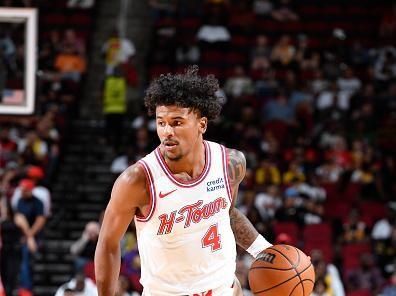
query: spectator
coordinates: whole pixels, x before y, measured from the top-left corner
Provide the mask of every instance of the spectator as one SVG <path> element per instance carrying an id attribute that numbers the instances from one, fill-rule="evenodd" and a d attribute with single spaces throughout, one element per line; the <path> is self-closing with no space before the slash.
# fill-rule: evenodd
<path id="1" fill-rule="evenodd" d="M 281 182 L 281 178 L 279 169 L 278 169 L 274 163 L 273 163 L 268 159 L 262 158 L 259 164 L 259 166 L 256 170 L 255 175 L 255 181 L 257 185 L 268 185 L 272 184 L 275 185 L 279 185 Z"/>
<path id="2" fill-rule="evenodd" d="M 75 82 L 80 82 L 82 76 L 86 70 L 86 62 L 84 58 L 75 51 L 74 45 L 67 44 L 63 46 L 63 47 L 60 53 L 56 56 L 55 61 L 54 67 L 58 72 L 62 80 L 71 80 Z"/>
<path id="3" fill-rule="evenodd" d="M 50 192 L 41 182 L 44 177 L 44 172 L 42 168 L 38 166 L 29 166 L 26 174 L 29 179 L 33 181 L 35 185 L 32 191 L 33 195 L 41 201 L 43 205 L 44 209 L 44 216 L 48 219 L 51 215 L 51 196 Z M 21 187 L 15 189 L 14 193 L 11 199 L 12 205 L 14 209 L 16 209 L 19 201 L 22 196 Z"/>
<path id="4" fill-rule="evenodd" d="M 130 287 L 130 283 L 127 277 L 120 275 L 118 280 L 116 293 L 115 296 L 136 296 L 141 295 L 137 292 L 135 292 L 129 293 Z"/>
<path id="5" fill-rule="evenodd" d="M 313 249 L 310 253 L 311 261 L 314 266 L 316 274 L 316 281 L 320 287 L 315 287 L 314 291 L 319 295 L 323 295 L 344 296 L 345 294 L 343 284 L 339 272 L 337 268 L 334 264 L 330 263 L 326 263 L 324 259 L 323 252 L 318 249 Z"/>
<path id="6" fill-rule="evenodd" d="M 274 185 L 267 186 L 266 192 L 258 192 L 254 199 L 254 204 L 257 209 L 258 210 L 263 221 L 271 221 L 275 214 L 276 210 L 282 206 L 282 200 L 279 191 L 278 187 Z"/>
<path id="7" fill-rule="evenodd" d="M 10 128 L 6 126 L 2 126 L 0 130 L 0 168 L 4 168 L 7 164 L 7 163 L 11 161 L 15 161 L 17 158 L 17 146 L 15 142 L 10 138 Z"/>
<path id="8" fill-rule="evenodd" d="M 342 167 L 336 163 L 335 159 L 331 158 L 330 158 L 326 160 L 325 160 L 323 164 L 318 166 L 315 171 L 315 172 L 319 179 L 321 183 L 336 183 L 338 182 L 343 171 Z"/>
<path id="9" fill-rule="evenodd" d="M 8 202 L 6 198 L 3 197 L 0 201 L 0 246 L 1 244 L 0 253 L 0 277 L 4 284 L 4 289 L 5 295 L 13 295 L 13 292 L 16 288 L 18 283 L 18 279 L 21 257 L 21 246 L 22 230 L 14 223 L 14 212 L 11 206 Z"/>
<path id="10" fill-rule="evenodd" d="M 272 1 L 268 0 L 254 0 L 253 5 L 253 10 L 255 14 L 262 17 L 266 17 L 271 15 L 273 8 L 273 6 Z"/>
<path id="11" fill-rule="evenodd" d="M 324 78 L 323 73 L 320 69 L 316 69 L 313 73 L 313 78 L 310 82 L 310 90 L 314 96 L 316 96 L 320 93 L 328 89 L 329 85 L 329 81 L 325 79 Z"/>
<path id="12" fill-rule="evenodd" d="M 312 294 L 310 295 L 313 296 L 331 296 L 334 295 L 327 292 L 328 288 L 328 285 L 323 277 L 322 277 L 315 279 L 315 282 Z"/>
<path id="13" fill-rule="evenodd" d="M 141 276 L 141 263 L 139 253 L 136 245 L 136 247 L 135 248 L 125 253 L 122 258 L 122 268 L 123 274 L 125 274 L 129 280 L 134 291 L 142 292 L 143 288 L 139 281 Z"/>
<path id="14" fill-rule="evenodd" d="M 304 182 L 306 178 L 304 173 L 302 169 L 298 164 L 296 161 L 291 161 L 293 162 L 290 162 L 288 170 L 283 174 L 283 184 L 288 185 L 290 184 L 292 180 L 297 180 L 301 182 Z"/>
<path id="15" fill-rule="evenodd" d="M 28 179 L 22 179 L 19 184 L 21 188 L 22 196 L 17 205 L 17 209 L 15 215 L 15 223 L 20 229 L 21 227 L 24 237 L 24 242 L 22 246 L 22 258 L 20 274 L 20 291 L 26 295 L 32 295 L 33 282 L 31 270 L 31 255 L 37 252 L 42 240 L 41 233 L 45 225 L 46 221 L 42 202 L 31 193 L 35 185 L 34 182 Z"/>
<path id="16" fill-rule="evenodd" d="M 350 100 L 352 96 L 358 92 L 361 88 L 362 84 L 360 80 L 354 75 L 353 70 L 349 67 L 347 67 L 343 72 L 343 76 L 341 77 L 337 80 L 337 85 L 339 90 L 338 97 L 338 106 L 343 110 L 349 110 L 350 106 Z"/>
<path id="17" fill-rule="evenodd" d="M 396 296 L 396 271 L 395 271 L 390 278 L 389 282 L 385 285 L 383 289 L 382 288 L 381 296 Z"/>
<path id="18" fill-rule="evenodd" d="M 22 158 L 24 164 L 41 165 L 44 163 L 48 154 L 48 144 L 41 139 L 38 134 L 35 130 L 32 129 L 27 131 L 26 135 L 18 141 L 18 151 Z"/>
<path id="19" fill-rule="evenodd" d="M 110 172 L 114 174 L 114 176 L 118 176 L 120 174 L 131 165 L 135 162 L 136 158 L 135 151 L 133 147 L 129 146 L 125 149 L 127 149 L 126 153 L 122 153 L 114 158 L 111 164 L 110 171 Z"/>
<path id="20" fill-rule="evenodd" d="M 127 62 L 130 58 L 136 54 L 136 50 L 134 44 L 128 39 L 124 38 L 120 36 L 118 30 L 113 30 L 110 36 L 102 46 L 102 52 L 105 56 L 106 70 L 106 75 L 110 75 L 114 73 L 114 69 L 118 66 Z"/>
<path id="21" fill-rule="evenodd" d="M 75 260 L 74 263 L 76 272 L 82 272 L 87 263 L 93 262 L 100 228 L 99 223 L 95 222 L 96 221 L 92 221 L 87 223 L 83 232 L 80 238 L 71 245 L 70 250 L 71 254 L 75 256 Z"/>
<path id="22" fill-rule="evenodd" d="M 386 85 L 390 80 L 396 77 L 396 48 L 392 46 L 386 46 L 388 47 L 381 48 L 377 59 L 374 65 L 374 76 L 376 80 Z"/>
<path id="23" fill-rule="evenodd" d="M 179 42 L 178 46 L 177 46 L 175 54 L 176 54 L 176 61 L 179 65 L 183 65 L 194 64 L 198 62 L 200 58 L 201 53 L 199 47 L 196 43 L 196 42 L 195 38 L 182 38 Z"/>
<path id="24" fill-rule="evenodd" d="M 271 54 L 271 49 L 268 43 L 268 39 L 266 35 L 258 35 L 256 38 L 256 44 L 251 51 L 250 57 L 251 63 L 251 68 L 252 70 L 263 69 L 267 69 L 269 65 L 269 61 Z"/>
<path id="25" fill-rule="evenodd" d="M 57 290 L 55 294 L 55 296 L 62 296 L 67 295 L 65 292 L 69 293 L 73 291 L 73 292 L 77 293 L 75 295 L 93 296 L 97 296 L 98 295 L 97 288 L 95 284 L 91 279 L 87 277 L 82 273 L 76 273 L 76 275 L 68 282 L 60 286 Z"/>
<path id="26" fill-rule="evenodd" d="M 302 34 L 298 36 L 298 40 L 295 58 L 297 62 L 299 65 L 299 69 L 304 71 L 309 70 L 316 70 L 319 68 L 320 62 L 320 54 L 309 47 L 309 38 L 305 35 Z"/>
<path id="27" fill-rule="evenodd" d="M 127 109 L 127 90 L 126 81 L 123 75 L 121 67 L 118 67 L 114 69 L 113 73 L 105 78 L 103 93 L 103 112 L 105 116 L 105 126 L 106 138 L 109 144 L 117 151 L 120 149 L 122 142 L 122 133 L 123 125 Z"/>
<path id="28" fill-rule="evenodd" d="M 85 55 L 85 44 L 84 40 L 78 37 L 73 29 L 66 29 L 64 33 L 64 39 L 63 37 L 62 47 L 68 47 L 73 48 L 73 52 L 77 53 L 80 57 Z"/>
<path id="29" fill-rule="evenodd" d="M 197 40 L 201 42 L 203 48 L 212 47 L 220 48 L 224 48 L 227 43 L 231 40 L 231 35 L 227 27 L 220 23 L 215 17 L 211 17 L 207 23 L 202 25 L 198 30 L 197 35 Z"/>
<path id="30" fill-rule="evenodd" d="M 294 46 L 292 45 L 291 40 L 289 35 L 282 35 L 278 42 L 275 44 L 272 50 L 271 55 L 271 60 L 275 68 L 283 68 L 292 67 L 294 66 L 296 50 Z"/>
<path id="31" fill-rule="evenodd" d="M 390 209 L 386 217 L 377 221 L 374 225 L 373 230 L 371 234 L 371 238 L 373 239 L 374 252 L 377 258 L 378 264 L 380 267 L 384 276 L 389 277 L 396 269 L 394 258 L 396 258 L 396 213 L 395 209 Z"/>
<path id="32" fill-rule="evenodd" d="M 369 253 L 365 253 L 361 255 L 359 267 L 346 272 L 346 286 L 348 292 L 352 292 L 358 290 L 365 290 L 372 293 L 376 296 L 380 291 L 384 283 L 384 280 L 381 274 L 381 272 L 376 263 L 375 259 L 373 255 Z"/>
<path id="33" fill-rule="evenodd" d="M 275 95 L 275 99 L 271 100 L 264 106 L 262 111 L 263 115 L 263 119 L 267 122 L 275 120 L 280 121 L 286 125 L 290 125 L 294 123 L 294 113 L 291 105 L 289 104 L 287 94 L 283 91 L 278 91 Z"/>
<path id="34" fill-rule="evenodd" d="M 230 96 L 234 98 L 242 98 L 245 96 L 252 94 L 254 89 L 253 87 L 253 83 L 251 79 L 246 73 L 244 68 L 240 65 L 239 65 L 234 68 L 233 75 L 227 79 L 225 83 L 224 90 L 228 97 L 229 96 Z"/>
<path id="35" fill-rule="evenodd" d="M 272 12 L 272 16 L 275 20 L 283 22 L 284 21 L 295 21 L 299 20 L 299 16 L 294 12 L 294 9 L 292 4 L 292 0 L 279 0 L 277 4 Z"/>
<path id="36" fill-rule="evenodd" d="M 367 226 L 365 222 L 361 220 L 361 216 L 359 210 L 355 208 L 352 208 L 349 213 L 349 215 L 343 226 L 343 234 L 342 236 L 343 242 L 348 243 L 352 243 L 363 242 L 368 241 L 369 237 L 367 232 L 368 232 Z"/>

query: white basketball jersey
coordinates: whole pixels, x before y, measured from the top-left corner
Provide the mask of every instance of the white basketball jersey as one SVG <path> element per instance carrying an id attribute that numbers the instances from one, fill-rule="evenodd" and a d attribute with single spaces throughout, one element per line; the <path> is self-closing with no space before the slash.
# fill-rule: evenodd
<path id="1" fill-rule="evenodd" d="M 141 282 L 144 287 L 144 295 L 189 295 L 198 294 L 222 286 L 232 287 L 236 265 L 236 243 L 230 224 L 229 212 L 232 200 L 229 182 L 226 169 L 226 152 L 224 147 L 214 142 L 205 141 L 205 166 L 200 176 L 190 181 L 180 181 L 173 176 L 158 148 L 139 161 L 146 173 L 151 196 L 151 209 L 146 217 L 135 217 L 139 251 L 141 259 Z"/>

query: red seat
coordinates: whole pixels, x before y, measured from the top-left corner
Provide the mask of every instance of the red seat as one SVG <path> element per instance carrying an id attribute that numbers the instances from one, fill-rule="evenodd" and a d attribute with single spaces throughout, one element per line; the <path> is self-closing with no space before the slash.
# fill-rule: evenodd
<path id="1" fill-rule="evenodd" d="M 305 226 L 303 230 L 303 238 L 304 242 L 324 242 L 330 244 L 332 243 L 332 229 L 330 224 L 328 223 L 321 223 L 317 224 L 310 224 Z"/>
<path id="2" fill-rule="evenodd" d="M 247 61 L 247 55 L 243 54 L 244 53 L 234 52 L 230 52 L 226 55 L 226 59 L 227 63 L 233 65 L 238 64 L 242 64 L 242 65 L 246 63 Z"/>
<path id="3" fill-rule="evenodd" d="M 283 233 L 288 234 L 291 240 L 290 244 L 293 245 L 297 245 L 299 238 L 300 234 L 299 236 L 300 231 L 298 226 L 296 223 L 292 222 L 276 222 L 273 227 L 274 232 L 276 237 L 280 234 Z"/>
<path id="4" fill-rule="evenodd" d="M 375 222 L 380 219 L 386 216 L 386 208 L 384 204 L 379 202 L 371 201 L 367 202 L 365 202 L 361 203 L 359 207 L 361 214 L 361 219 L 366 223 L 368 227 L 372 227 Z"/>
<path id="5" fill-rule="evenodd" d="M 325 212 L 324 214 L 326 218 L 331 219 L 337 219 L 343 221 L 349 214 L 351 207 L 351 205 L 347 202 L 340 200 L 342 201 L 330 201 L 330 200 L 325 202 Z"/>
<path id="6" fill-rule="evenodd" d="M 43 16 L 43 23 L 44 25 L 49 27 L 56 26 L 62 26 L 67 24 L 67 21 L 66 16 L 60 13 L 50 13 L 48 14 Z"/>
<path id="7" fill-rule="evenodd" d="M 320 250 L 323 254 L 324 260 L 328 263 L 332 262 L 334 257 L 334 251 L 333 247 L 331 243 L 323 242 L 304 242 L 303 252 L 304 251 L 308 256 L 314 249 Z"/>
<path id="8" fill-rule="evenodd" d="M 274 119 L 269 121 L 265 124 L 265 130 L 270 130 L 271 132 L 278 141 L 282 144 L 284 141 L 287 135 L 289 130 L 289 126 L 283 121 Z"/>
<path id="9" fill-rule="evenodd" d="M 150 79 L 156 78 L 160 76 L 161 74 L 165 74 L 170 72 L 172 70 L 166 65 L 155 65 L 150 67 L 149 72 Z"/>
<path id="10" fill-rule="evenodd" d="M 191 32 L 195 32 L 199 27 L 201 23 L 200 18 L 188 17 L 187 18 L 183 18 L 179 20 L 179 28 L 183 30 L 188 30 Z"/>
<path id="11" fill-rule="evenodd" d="M 342 199 L 351 202 L 357 201 L 360 195 L 361 188 L 360 184 L 354 183 L 349 183 L 347 187 L 343 193 L 342 191 Z"/>
<path id="12" fill-rule="evenodd" d="M 371 245 L 368 243 L 350 243 L 352 244 L 347 244 L 342 247 L 342 251 L 343 265 L 344 272 L 346 275 L 346 271 L 357 268 L 359 266 L 360 262 L 360 258 L 362 254 L 367 253 L 371 253 Z"/>
<path id="13" fill-rule="evenodd" d="M 222 51 L 218 50 L 205 50 L 202 54 L 201 59 L 201 63 L 217 64 L 222 62 L 221 61 L 224 59 L 224 54 Z"/>
<path id="14" fill-rule="evenodd" d="M 87 27 L 92 25 L 92 18 L 89 14 L 83 13 L 73 13 L 69 18 L 69 24 L 72 26 L 76 26 L 78 27 L 85 26 Z"/>
<path id="15" fill-rule="evenodd" d="M 338 199 L 337 186 L 337 184 L 333 183 L 321 183 L 321 187 L 326 191 L 327 199 L 328 200 L 334 200 Z"/>
<path id="16" fill-rule="evenodd" d="M 201 66 L 200 69 L 200 74 L 203 76 L 209 75 L 213 75 L 218 79 L 220 80 L 223 79 L 224 75 L 222 71 L 217 67 L 203 66 Z"/>
<path id="17" fill-rule="evenodd" d="M 330 262 L 333 258 L 333 254 L 332 243 L 333 237 L 331 225 L 328 223 L 322 223 L 316 224 L 306 225 L 303 230 L 304 251 L 308 254 L 314 249 L 319 249 L 323 252 L 326 262 Z"/>
<path id="18" fill-rule="evenodd" d="M 353 291 L 346 294 L 348 296 L 372 296 L 372 293 L 369 291 L 364 289 L 360 289 L 362 290 Z"/>

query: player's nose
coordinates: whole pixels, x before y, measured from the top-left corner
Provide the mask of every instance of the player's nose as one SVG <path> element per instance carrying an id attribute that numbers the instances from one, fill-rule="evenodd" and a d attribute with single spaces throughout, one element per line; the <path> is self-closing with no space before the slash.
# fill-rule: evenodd
<path id="1" fill-rule="evenodd" d="M 168 124 L 164 127 L 164 135 L 167 137 L 172 136 L 174 135 L 174 131 L 173 127 Z"/>

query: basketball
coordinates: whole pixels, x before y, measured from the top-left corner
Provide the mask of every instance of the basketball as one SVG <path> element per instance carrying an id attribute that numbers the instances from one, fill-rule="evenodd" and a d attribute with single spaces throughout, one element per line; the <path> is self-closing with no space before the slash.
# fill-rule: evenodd
<path id="1" fill-rule="evenodd" d="M 315 274 L 313 266 L 309 257 L 303 252 L 294 246 L 286 245 L 275 245 L 268 248 L 253 262 L 249 271 L 248 277 L 251 290 L 255 295 L 276 296 L 309 296 L 313 290 L 315 279 Z"/>

